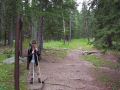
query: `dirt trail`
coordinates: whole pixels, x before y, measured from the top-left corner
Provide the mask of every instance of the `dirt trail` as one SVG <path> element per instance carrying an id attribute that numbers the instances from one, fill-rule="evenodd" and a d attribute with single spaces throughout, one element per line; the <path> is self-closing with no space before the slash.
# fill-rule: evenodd
<path id="1" fill-rule="evenodd" d="M 32 85 L 31 86 L 28 82 L 28 90 L 100 90 L 106 90 L 106 89 L 97 83 L 96 79 L 93 74 L 94 70 L 93 68 L 94 66 L 90 63 L 89 62 L 80 60 L 81 52 L 78 50 L 74 50 L 65 57 L 64 60 L 62 60 L 58 62 L 50 62 L 49 59 L 51 58 L 42 58 L 45 59 L 41 61 L 40 66 L 41 67 L 42 79 L 45 80 L 45 83 L 43 87 L 42 88 L 42 89 L 41 88 L 42 85 L 37 83 L 36 83 Z"/>

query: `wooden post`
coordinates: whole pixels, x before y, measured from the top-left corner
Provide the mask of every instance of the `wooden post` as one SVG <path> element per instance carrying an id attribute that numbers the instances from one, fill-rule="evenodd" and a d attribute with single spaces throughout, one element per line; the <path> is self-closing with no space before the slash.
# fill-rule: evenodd
<path id="1" fill-rule="evenodd" d="M 19 90 L 19 42 L 20 34 L 19 36 L 20 32 L 20 27 L 19 23 L 20 17 L 18 16 L 17 18 L 16 31 L 15 45 L 15 70 L 14 74 L 15 86 L 15 90 Z"/>

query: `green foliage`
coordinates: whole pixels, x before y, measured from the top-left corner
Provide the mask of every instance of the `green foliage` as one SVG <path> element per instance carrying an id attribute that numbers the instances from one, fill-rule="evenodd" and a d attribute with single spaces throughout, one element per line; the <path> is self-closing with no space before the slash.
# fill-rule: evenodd
<path id="1" fill-rule="evenodd" d="M 94 14 L 95 22 L 94 20 L 95 26 L 93 27 L 95 27 L 94 31 L 92 32 L 94 32 L 95 42 L 95 46 L 102 48 L 109 49 L 107 48 L 112 49 L 114 49 L 120 51 L 120 29 L 119 31 L 120 27 L 120 22 L 119 24 L 120 18 L 119 19 L 120 15 L 120 11 L 119 13 L 120 5 L 119 6 L 120 2 L 119 0 L 113 0 L 112 4 L 110 0 L 93 0 L 92 5 L 93 8 L 91 9 L 94 11 L 92 11 Z"/>
<path id="2" fill-rule="evenodd" d="M 29 39 L 25 39 L 23 43 L 23 48 L 29 48 L 29 44 L 31 40 Z"/>

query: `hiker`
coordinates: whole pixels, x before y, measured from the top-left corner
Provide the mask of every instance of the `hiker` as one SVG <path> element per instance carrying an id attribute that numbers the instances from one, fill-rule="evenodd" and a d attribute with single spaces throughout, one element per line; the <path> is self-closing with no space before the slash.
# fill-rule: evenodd
<path id="1" fill-rule="evenodd" d="M 27 65 L 27 69 L 29 70 L 30 78 L 30 80 L 31 78 L 30 83 L 33 84 L 34 72 L 33 72 L 34 70 L 37 74 L 38 78 L 38 82 L 41 83 L 40 74 L 39 70 L 40 72 L 39 68 L 40 69 L 38 64 L 39 62 L 38 58 L 40 55 L 38 50 L 36 41 L 34 39 L 30 45 L 30 48 L 28 50 Z"/>

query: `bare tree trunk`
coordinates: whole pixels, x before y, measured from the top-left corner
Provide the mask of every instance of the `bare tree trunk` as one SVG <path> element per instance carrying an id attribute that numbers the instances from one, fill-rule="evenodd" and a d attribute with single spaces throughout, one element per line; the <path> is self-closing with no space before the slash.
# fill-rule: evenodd
<path id="1" fill-rule="evenodd" d="M 107 42 L 106 40 L 108 47 L 112 47 L 113 45 L 111 35 L 110 35 L 108 36 L 107 37 Z"/>
<path id="2" fill-rule="evenodd" d="M 86 31 L 88 42 L 89 44 L 90 40 L 89 38 L 90 34 L 89 36 L 88 24 L 88 17 L 86 17 L 85 25 Z"/>
<path id="3" fill-rule="evenodd" d="M 37 40 L 37 21 L 34 17 L 33 15 L 32 20 L 32 38 L 33 40 Z"/>
<path id="4" fill-rule="evenodd" d="M 8 33 L 8 44 L 11 48 L 13 45 L 13 33 L 14 32 L 10 31 Z"/>
<path id="5" fill-rule="evenodd" d="M 72 38 L 71 36 L 72 28 L 72 19 L 71 21 L 72 18 L 70 13 L 70 27 L 69 38 L 70 42 Z"/>
<path id="6" fill-rule="evenodd" d="M 40 25 L 39 38 L 39 50 L 41 56 L 41 52 L 43 48 L 43 38 L 44 26 L 44 17 L 43 15 L 40 19 Z"/>
<path id="7" fill-rule="evenodd" d="M 66 37 L 66 33 L 65 26 L 65 22 L 63 14 L 62 13 L 63 19 L 63 28 L 64 40 L 64 44 L 66 43 L 66 39 L 65 41 Z"/>
<path id="8" fill-rule="evenodd" d="M 32 20 L 31 24 L 32 28 L 32 39 L 34 39 L 34 21 L 32 16 L 31 20 L 32 18 L 31 22 Z"/>
<path id="9" fill-rule="evenodd" d="M 4 31 L 4 46 L 8 45 L 7 44 L 7 31 Z"/>
<path id="10" fill-rule="evenodd" d="M 10 27 L 10 31 L 8 33 L 8 44 L 11 48 L 13 45 L 13 21 L 12 19 Z"/>
<path id="11" fill-rule="evenodd" d="M 20 34 L 19 38 L 20 38 L 19 42 L 20 46 L 19 44 L 20 48 L 20 56 L 22 56 L 23 47 L 21 46 L 23 46 L 22 41 L 23 43 L 23 32 L 22 27 L 23 29 L 23 24 L 22 17 L 20 17 L 19 23 L 20 27 L 19 25 L 20 30 L 19 28 L 20 32 Z"/>
<path id="12" fill-rule="evenodd" d="M 1 24 L 1 34 L 5 34 L 6 32 L 5 32 L 5 19 L 4 16 L 5 16 L 5 1 L 4 0 L 3 1 L 1 1 L 1 6 L 0 7 L 1 7 L 0 15 L 1 16 L 0 19 L 1 19 L 0 25 Z M 3 39 L 2 41 L 4 41 L 3 43 L 4 43 L 4 45 L 6 45 L 6 42 L 5 41 L 6 41 L 5 38 L 6 36 L 3 35 L 3 36 L 0 37 Z M 4 36 L 4 37 L 3 36 Z"/>
<path id="13" fill-rule="evenodd" d="M 2 39 L 2 29 L 1 18 L 1 14 L 0 17 L 0 43 Z"/>
<path id="14" fill-rule="evenodd" d="M 88 40 L 88 44 L 90 42 L 89 35 L 90 37 L 88 27 L 88 18 L 85 14 L 84 19 L 84 25 L 83 26 L 85 34 L 85 38 L 89 39 Z"/>
<path id="15" fill-rule="evenodd" d="M 1 33 L 2 29 L 2 19 L 1 21 L 2 17 L 1 19 L 2 15 L 2 6 L 1 8 L 2 4 L 1 0 L 0 1 L 0 43 L 1 41 L 2 35 L 1 37 L 2 33 L 1 35 L 2 31 Z"/>

